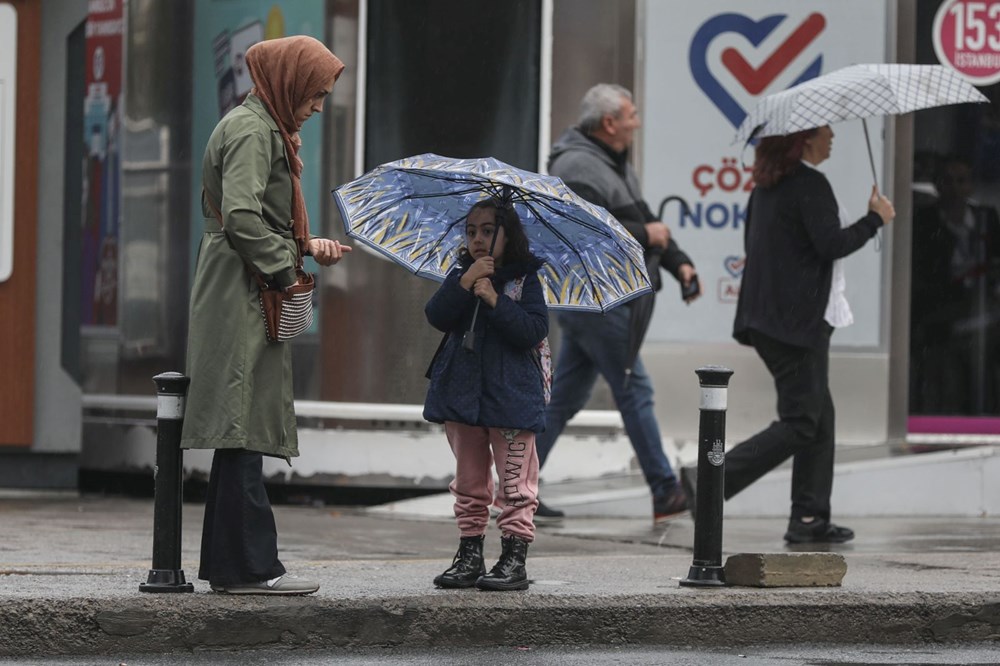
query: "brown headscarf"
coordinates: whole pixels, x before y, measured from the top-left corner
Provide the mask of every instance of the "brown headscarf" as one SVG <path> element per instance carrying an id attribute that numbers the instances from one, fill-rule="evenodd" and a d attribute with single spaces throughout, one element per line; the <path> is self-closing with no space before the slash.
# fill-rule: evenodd
<path id="1" fill-rule="evenodd" d="M 259 42 L 246 51 L 245 61 L 255 87 L 250 91 L 261 100 L 278 126 L 284 142 L 291 172 L 293 195 L 291 208 L 293 233 L 303 251 L 309 236 L 308 216 L 301 188 L 302 161 L 298 155 L 301 141 L 295 119 L 296 109 L 338 79 L 345 66 L 320 40 L 307 36 L 292 36 Z"/>

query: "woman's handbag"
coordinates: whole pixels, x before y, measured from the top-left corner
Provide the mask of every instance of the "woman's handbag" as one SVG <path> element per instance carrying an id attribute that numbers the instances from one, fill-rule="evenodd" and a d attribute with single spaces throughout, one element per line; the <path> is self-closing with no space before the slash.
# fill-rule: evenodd
<path id="1" fill-rule="evenodd" d="M 296 283 L 286 290 L 268 288 L 267 284 L 256 274 L 260 288 L 259 300 L 265 326 L 265 331 L 268 341 L 287 341 L 297 336 L 309 328 L 313 321 L 313 293 L 315 286 L 314 277 L 303 270 L 301 266 L 301 255 L 296 269 L 297 277 Z"/>
<path id="2" fill-rule="evenodd" d="M 303 258 L 296 240 L 296 283 L 286 289 L 271 285 L 259 274 L 246 265 L 247 272 L 254 276 L 259 288 L 259 305 L 264 321 L 265 334 L 268 342 L 282 342 L 294 338 L 309 328 L 313 321 L 313 294 L 315 287 L 314 277 L 303 270 Z M 203 191 L 203 196 L 223 229 L 223 220 L 219 210 Z"/>

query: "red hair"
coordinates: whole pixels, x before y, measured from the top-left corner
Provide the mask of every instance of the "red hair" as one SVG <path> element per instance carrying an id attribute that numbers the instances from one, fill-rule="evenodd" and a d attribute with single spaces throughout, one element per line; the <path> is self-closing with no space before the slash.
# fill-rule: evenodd
<path id="1" fill-rule="evenodd" d="M 757 186 L 765 188 L 772 187 L 782 180 L 802 159 L 806 140 L 818 132 L 818 128 L 814 128 L 787 135 L 763 137 L 755 149 L 755 161 L 753 169 L 753 178 Z"/>

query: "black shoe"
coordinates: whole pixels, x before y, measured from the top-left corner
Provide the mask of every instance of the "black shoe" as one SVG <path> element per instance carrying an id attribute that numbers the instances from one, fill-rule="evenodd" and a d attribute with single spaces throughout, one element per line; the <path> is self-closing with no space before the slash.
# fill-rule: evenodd
<path id="1" fill-rule="evenodd" d="M 681 485 L 686 495 L 689 509 L 693 519 L 696 513 L 697 474 L 697 466 L 687 466 L 681 468 L 680 475 Z"/>
<path id="2" fill-rule="evenodd" d="M 678 484 L 671 489 L 666 496 L 653 496 L 653 524 L 657 525 L 688 510 L 688 502 L 684 491 Z"/>
<path id="3" fill-rule="evenodd" d="M 784 536 L 784 540 L 790 543 L 842 543 L 852 540 L 855 535 L 851 529 L 836 525 L 826 520 L 817 518 L 807 523 L 793 517 L 789 522 L 788 529 Z"/>
<path id="4" fill-rule="evenodd" d="M 489 573 L 480 577 L 475 584 L 478 589 L 492 591 L 503 591 L 526 590 L 529 586 L 525 565 L 528 542 L 517 536 L 507 536 L 501 538 L 502 546 L 502 552 L 499 559 Z"/>
<path id="5" fill-rule="evenodd" d="M 534 515 L 535 523 L 557 522 L 565 517 L 564 511 L 547 506 L 540 499 L 539 501 Z"/>
<path id="6" fill-rule="evenodd" d="M 435 585 L 442 588 L 468 588 L 474 586 L 476 582 L 485 572 L 485 566 L 483 552 L 484 535 L 469 537 L 461 537 L 459 547 L 452 564 L 448 569 L 433 580 Z"/>

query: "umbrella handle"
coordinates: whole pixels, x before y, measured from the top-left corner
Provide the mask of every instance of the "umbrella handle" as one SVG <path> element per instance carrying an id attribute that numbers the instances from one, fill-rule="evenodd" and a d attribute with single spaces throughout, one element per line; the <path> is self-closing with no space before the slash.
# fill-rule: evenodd
<path id="1" fill-rule="evenodd" d="M 464 333 L 462 343 L 464 348 L 469 351 L 474 351 L 475 333 L 475 324 L 481 302 L 481 299 L 477 299 L 472 319 L 469 330 Z"/>
<path id="2" fill-rule="evenodd" d="M 690 216 L 690 208 L 686 200 L 682 197 L 678 195 L 672 195 L 665 198 L 660 202 L 657 215 L 657 219 L 662 222 L 664 210 L 667 204 L 673 201 L 677 201 L 681 205 L 683 213 Z"/>
<path id="3" fill-rule="evenodd" d="M 866 119 L 862 118 L 863 127 L 870 164 L 873 178 L 873 182 L 877 190 L 878 188 L 878 182 L 869 135 Z"/>

